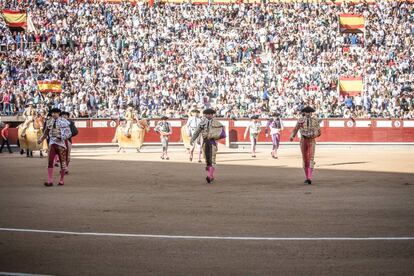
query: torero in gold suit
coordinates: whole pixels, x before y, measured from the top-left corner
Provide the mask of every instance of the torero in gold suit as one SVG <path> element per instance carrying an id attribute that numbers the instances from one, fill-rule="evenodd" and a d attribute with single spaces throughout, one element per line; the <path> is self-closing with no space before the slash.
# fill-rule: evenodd
<path id="1" fill-rule="evenodd" d="M 32 102 L 29 102 L 28 107 L 24 110 L 23 115 L 23 116 L 25 120 L 23 124 L 22 129 L 21 136 L 24 137 L 26 136 L 26 129 L 29 127 L 30 123 L 33 123 L 36 115 L 36 111 L 34 107 Z"/>
<path id="2" fill-rule="evenodd" d="M 137 121 L 138 118 L 137 117 L 135 112 L 134 111 L 132 106 L 129 106 L 126 111 L 125 117 L 126 121 L 125 133 L 124 133 L 126 137 L 130 137 L 131 135 L 132 124 Z"/>
<path id="3" fill-rule="evenodd" d="M 305 184 L 312 184 L 312 175 L 315 162 L 314 163 L 314 158 L 316 141 L 315 139 L 321 135 L 319 119 L 311 115 L 315 111 L 312 107 L 308 106 L 302 109 L 303 116 L 298 121 L 291 135 L 290 140 L 292 141 L 300 130 L 301 137 L 300 144 L 302 155 L 303 162 L 303 166 L 305 173 Z"/>

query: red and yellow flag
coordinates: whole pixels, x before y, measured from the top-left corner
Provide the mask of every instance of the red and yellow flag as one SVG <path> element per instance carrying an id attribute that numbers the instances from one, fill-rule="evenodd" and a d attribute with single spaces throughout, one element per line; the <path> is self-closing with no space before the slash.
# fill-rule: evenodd
<path id="1" fill-rule="evenodd" d="M 339 20 L 340 28 L 341 32 L 355 32 L 359 31 L 362 32 L 364 31 L 364 27 L 365 21 L 363 15 L 355 14 L 340 14 L 339 16 Z"/>
<path id="2" fill-rule="evenodd" d="M 213 4 L 218 5 L 228 5 L 232 4 L 237 3 L 237 0 L 213 0 Z"/>
<path id="3" fill-rule="evenodd" d="M 51 92 L 58 93 L 62 92 L 62 85 L 61 81 L 53 81 L 45 80 L 43 81 L 38 81 L 38 87 L 39 91 L 44 92 Z"/>
<path id="4" fill-rule="evenodd" d="M 340 94 L 344 95 L 355 96 L 362 93 L 363 91 L 363 78 L 361 77 L 340 77 L 339 84 L 339 86 Z"/>
<path id="5" fill-rule="evenodd" d="M 3 17 L 6 23 L 9 27 L 17 27 L 26 28 L 27 24 L 27 13 L 24 11 L 16 11 L 4 9 L 2 12 Z"/>
<path id="6" fill-rule="evenodd" d="M 193 0 L 190 2 L 194 5 L 205 5 L 209 3 L 208 0 Z"/>

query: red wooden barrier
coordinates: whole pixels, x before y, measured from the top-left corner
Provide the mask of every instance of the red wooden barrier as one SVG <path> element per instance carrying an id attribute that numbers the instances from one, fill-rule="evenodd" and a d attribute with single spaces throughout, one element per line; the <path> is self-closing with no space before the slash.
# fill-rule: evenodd
<path id="1" fill-rule="evenodd" d="M 317 140 L 320 142 L 336 142 L 341 143 L 356 142 L 354 143 L 363 142 L 368 143 L 372 142 L 391 143 L 414 143 L 414 120 L 392 120 L 380 119 L 376 120 L 364 119 L 359 119 L 354 121 L 349 119 L 325 119 L 321 121 L 322 136 Z M 74 143 L 90 144 L 99 143 L 111 143 L 114 136 L 118 121 L 112 120 L 102 120 L 98 119 L 90 120 L 82 120 L 80 119 L 75 121 L 80 133 L 74 139 Z M 243 138 L 245 127 L 249 124 L 250 120 L 228 120 L 222 119 L 221 122 L 226 125 L 228 132 L 227 144 L 232 143 L 248 142 L 249 138 L 245 139 Z M 173 133 L 170 141 L 174 143 L 181 142 L 181 128 L 185 123 L 185 121 L 179 120 L 169 120 L 173 128 Z M 287 119 L 282 122 L 285 127 L 281 134 L 281 141 L 285 142 L 289 141 L 289 136 L 297 120 Z M 150 132 L 146 134 L 145 143 L 159 143 L 159 135 L 153 129 L 158 120 L 152 120 L 150 123 L 151 128 Z M 266 121 L 262 120 L 263 130 L 259 137 L 259 142 L 270 142 L 270 138 L 265 138 L 264 128 L 266 125 Z M 17 129 L 11 127 L 10 132 L 11 143 L 15 144 L 17 137 Z"/>

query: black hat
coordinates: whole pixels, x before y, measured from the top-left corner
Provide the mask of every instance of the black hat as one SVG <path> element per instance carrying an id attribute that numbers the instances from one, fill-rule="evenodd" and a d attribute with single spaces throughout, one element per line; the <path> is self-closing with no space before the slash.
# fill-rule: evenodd
<path id="1" fill-rule="evenodd" d="M 197 109 L 194 109 L 189 112 L 191 113 L 199 113 L 201 112 Z"/>
<path id="2" fill-rule="evenodd" d="M 52 108 L 50 111 L 50 113 L 57 113 L 61 114 L 61 110 L 58 108 Z"/>
<path id="3" fill-rule="evenodd" d="M 274 117 L 279 117 L 280 115 L 280 114 L 276 112 L 271 115 Z"/>
<path id="4" fill-rule="evenodd" d="M 313 107 L 308 106 L 304 107 L 301 111 L 303 113 L 310 113 L 315 112 L 315 109 L 311 108 Z"/>
<path id="5" fill-rule="evenodd" d="M 63 111 L 62 113 L 61 111 L 61 116 L 66 116 L 64 115 L 69 116 L 70 116 L 70 113 L 65 111 Z"/>
<path id="6" fill-rule="evenodd" d="M 258 119 L 259 117 L 259 115 L 255 115 L 251 116 L 251 119 Z"/>
<path id="7" fill-rule="evenodd" d="M 217 112 L 213 109 L 210 108 L 205 110 L 204 109 L 203 114 L 207 114 L 205 115 L 210 114 L 214 115 L 216 113 Z"/>
<path id="8" fill-rule="evenodd" d="M 163 116 L 159 119 L 164 120 L 166 120 L 170 118 L 166 116 Z"/>

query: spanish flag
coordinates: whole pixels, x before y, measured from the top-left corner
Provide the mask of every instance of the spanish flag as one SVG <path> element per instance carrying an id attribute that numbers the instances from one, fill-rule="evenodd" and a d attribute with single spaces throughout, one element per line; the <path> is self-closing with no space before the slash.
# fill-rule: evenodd
<path id="1" fill-rule="evenodd" d="M 61 81 L 56 81 L 44 80 L 42 81 L 38 81 L 38 87 L 39 91 L 44 92 L 51 92 L 58 93 L 62 92 L 62 85 Z"/>
<path id="2" fill-rule="evenodd" d="M 7 25 L 11 28 L 26 28 L 27 24 L 27 13 L 24 11 L 16 11 L 3 9 L 2 12 L 3 17 Z"/>
<path id="3" fill-rule="evenodd" d="M 237 0 L 214 0 L 213 3 L 213 4 L 220 5 L 226 5 L 235 4 L 239 1 Z"/>
<path id="4" fill-rule="evenodd" d="M 358 14 L 340 14 L 339 16 L 339 20 L 340 28 L 341 32 L 362 32 L 364 31 L 364 27 L 365 21 L 363 16 Z"/>
<path id="5" fill-rule="evenodd" d="M 363 78 L 361 77 L 340 77 L 339 84 L 340 95 L 344 95 L 355 96 L 362 93 L 363 91 Z"/>

